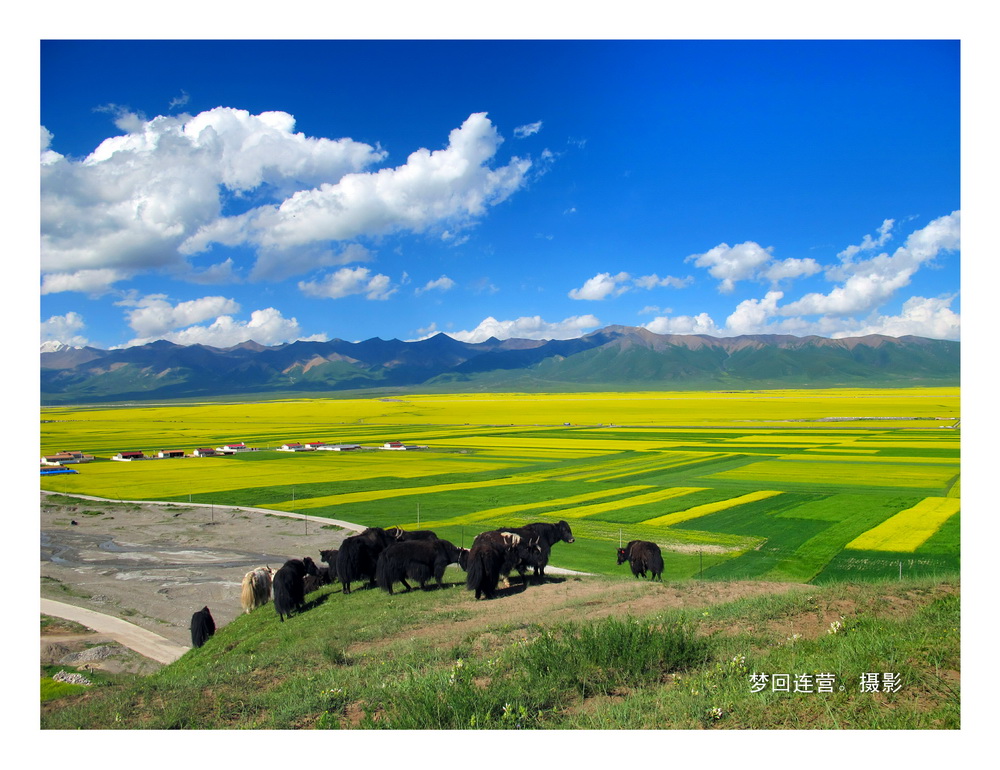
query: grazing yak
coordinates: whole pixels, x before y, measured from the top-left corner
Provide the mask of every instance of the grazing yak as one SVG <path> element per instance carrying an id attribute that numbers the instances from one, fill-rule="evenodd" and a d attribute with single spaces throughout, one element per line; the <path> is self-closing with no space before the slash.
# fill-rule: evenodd
<path id="1" fill-rule="evenodd" d="M 320 569 L 321 575 L 326 572 L 327 582 L 331 583 L 338 579 L 337 574 L 337 566 L 338 550 L 320 550 L 321 561 L 326 563 L 326 567 Z"/>
<path id="2" fill-rule="evenodd" d="M 420 530 L 406 531 L 397 527 L 393 527 L 385 530 L 395 541 L 400 542 L 416 540 L 433 540 L 438 539 L 436 533 L 430 530 Z"/>
<path id="3" fill-rule="evenodd" d="M 651 580 L 659 579 L 662 583 L 662 573 L 664 565 L 659 546 L 652 542 L 635 540 L 630 542 L 623 548 L 619 548 L 617 552 L 618 566 L 628 559 L 632 571 L 635 576 L 645 578 L 647 571 L 651 572 Z"/>
<path id="4" fill-rule="evenodd" d="M 296 559 L 289 560 L 274 574 L 272 584 L 274 606 L 282 623 L 286 615 L 290 616 L 293 610 L 300 612 L 305 603 L 305 579 L 307 575 L 318 576 L 318 570 L 311 558 L 306 557 L 302 560 Z"/>
<path id="5" fill-rule="evenodd" d="M 216 628 L 214 620 L 210 612 L 209 608 L 206 606 L 192 615 L 190 628 L 192 641 L 192 645 L 197 648 L 201 647 L 210 637 L 214 635 Z"/>
<path id="6" fill-rule="evenodd" d="M 401 582 L 407 592 L 411 590 L 406 578 L 418 581 L 421 589 L 426 590 L 426 582 L 433 576 L 439 587 L 443 587 L 443 575 L 448 565 L 454 563 L 460 563 L 463 551 L 448 541 L 435 538 L 431 540 L 416 539 L 399 542 L 389 546 L 379 556 L 376 567 L 376 584 L 392 595 L 394 582 Z"/>
<path id="7" fill-rule="evenodd" d="M 269 566 L 256 568 L 245 575 L 242 581 L 241 594 L 241 605 L 245 613 L 250 613 L 253 609 L 265 605 L 271 598 L 273 571 Z"/>
<path id="8" fill-rule="evenodd" d="M 564 519 L 557 524 L 545 523 L 532 523 L 516 528 L 500 528 L 500 532 L 511 532 L 529 540 L 536 538 L 540 547 L 537 551 L 531 550 L 529 558 L 522 559 L 515 566 L 523 581 L 528 567 L 533 568 L 533 573 L 537 581 L 541 582 L 544 578 L 544 569 L 547 564 L 551 548 L 557 542 L 573 543 L 575 541 L 569 525 Z"/>
<path id="9" fill-rule="evenodd" d="M 367 580 L 372 588 L 375 584 L 375 575 L 378 558 L 382 551 L 396 541 L 383 528 L 373 527 L 365 530 L 361 533 L 347 538 L 341 543 L 337 558 L 337 576 L 343 587 L 343 593 L 347 594 L 351 592 L 351 581 Z"/>
<path id="10" fill-rule="evenodd" d="M 501 576 L 506 576 L 520 562 L 539 558 L 541 550 L 538 540 L 528 540 L 515 533 L 495 531 L 490 531 L 478 534 L 467 555 L 466 586 L 468 590 L 474 590 L 476 599 L 483 597 L 490 599 L 495 596 Z"/>

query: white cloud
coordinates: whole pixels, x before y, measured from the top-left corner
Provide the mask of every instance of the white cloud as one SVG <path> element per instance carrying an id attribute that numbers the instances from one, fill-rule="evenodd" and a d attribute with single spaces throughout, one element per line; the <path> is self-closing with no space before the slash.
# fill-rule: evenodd
<path id="1" fill-rule="evenodd" d="M 422 287 L 414 290 L 414 295 L 419 295 L 429 291 L 435 290 L 444 292 L 450 290 L 456 285 L 454 281 L 444 274 L 437 279 L 430 281 Z"/>
<path id="2" fill-rule="evenodd" d="M 500 321 L 491 316 L 485 319 L 474 329 L 470 331 L 448 332 L 449 336 L 460 341 L 476 343 L 494 337 L 498 339 L 520 338 L 527 339 L 573 339 L 598 327 L 601 323 L 594 315 L 587 315 L 570 317 L 558 322 L 546 322 L 539 316 L 521 317 L 514 320 Z"/>
<path id="3" fill-rule="evenodd" d="M 710 274 L 720 281 L 719 291 L 725 293 L 732 292 L 737 281 L 753 279 L 772 259 L 770 247 L 765 248 L 754 242 L 749 241 L 731 247 L 727 244 L 723 243 L 702 254 L 691 255 L 685 258 L 685 262 L 693 262 L 696 266 L 707 268 Z"/>
<path id="4" fill-rule="evenodd" d="M 536 122 L 516 127 L 513 131 L 515 138 L 521 139 L 538 133 L 542 127 L 542 121 L 538 121 Z"/>
<path id="5" fill-rule="evenodd" d="M 635 279 L 634 284 L 636 287 L 650 290 L 660 287 L 669 287 L 679 289 L 683 288 L 691 284 L 694 280 L 692 276 L 688 276 L 684 278 L 679 278 L 671 276 L 667 276 L 661 279 L 656 273 L 650 275 L 640 277 Z"/>
<path id="6" fill-rule="evenodd" d="M 655 274 L 640 277 L 633 279 L 628 272 L 620 272 L 615 275 L 608 273 L 601 273 L 586 281 L 583 286 L 577 289 L 573 289 L 567 294 L 571 299 L 580 300 L 603 300 L 609 297 L 616 297 L 635 288 L 650 290 L 660 287 L 684 288 L 693 281 L 693 277 L 679 278 L 669 276 L 662 278 Z"/>
<path id="7" fill-rule="evenodd" d="M 128 272 L 111 269 L 88 269 L 69 272 L 60 272 L 43 275 L 41 290 L 41 295 L 70 291 L 79 292 L 94 295 L 99 295 L 107 292 L 114 283 L 128 279 L 132 275 Z"/>
<path id="8" fill-rule="evenodd" d="M 164 295 L 149 295 L 136 300 L 127 300 L 117 304 L 136 305 L 136 308 L 127 312 L 126 317 L 130 327 L 141 337 L 147 339 L 155 339 L 166 338 L 171 331 L 203 322 L 221 316 L 239 312 L 241 306 L 233 300 L 219 296 L 205 297 L 172 305 Z"/>
<path id="9" fill-rule="evenodd" d="M 128 347 L 145 344 L 158 339 L 165 339 L 175 343 L 185 345 L 200 344 L 218 347 L 230 347 L 249 340 L 268 346 L 275 345 L 300 339 L 300 329 L 296 318 L 286 319 L 275 307 L 252 311 L 249 321 L 241 322 L 227 315 L 218 317 L 209 325 L 195 325 L 154 338 L 137 338 L 129 341 L 122 347 Z"/>
<path id="10" fill-rule="evenodd" d="M 777 310 L 777 302 L 783 297 L 783 293 L 779 291 L 771 291 L 762 299 L 750 299 L 739 303 L 736 309 L 726 320 L 726 331 L 734 335 L 766 333 L 768 319 L 775 317 Z"/>
<path id="11" fill-rule="evenodd" d="M 252 113 L 222 106 L 196 115 L 159 116 L 149 120 L 111 105 L 107 108 L 126 133 L 105 140 L 83 161 L 68 158 L 52 150 L 53 137 L 43 126 L 40 131 L 41 191 L 41 263 L 43 274 L 64 276 L 49 280 L 50 291 L 74 283 L 65 276 L 114 277 L 157 269 L 188 270 L 187 258 L 215 243 L 231 246 L 247 244 L 261 248 L 261 263 L 251 277 L 268 278 L 291 270 L 304 271 L 349 261 L 321 244 L 404 230 L 419 232 L 446 225 L 453 236 L 524 185 L 531 161 L 517 158 L 495 169 L 490 166 L 502 139 L 484 113 L 474 114 L 450 134 L 448 146 L 438 151 L 416 150 L 403 165 L 370 173 L 363 170 L 386 159 L 384 150 L 349 139 L 313 138 L 294 132 L 295 119 L 285 112 Z M 224 218 L 223 197 L 237 201 L 251 193 L 270 196 L 278 202 Z"/>
<path id="12" fill-rule="evenodd" d="M 960 335 L 960 316 L 952 310 L 950 306 L 956 295 L 949 295 L 935 298 L 913 297 L 904 302 L 900 314 L 896 316 L 874 316 L 865 320 L 862 325 L 850 329 L 833 332 L 832 337 L 859 336 L 870 334 L 880 334 L 896 337 L 911 335 L 940 339 L 958 339 Z"/>
<path id="13" fill-rule="evenodd" d="M 708 314 L 703 312 L 694 316 L 683 315 L 674 317 L 662 316 L 655 318 L 643 327 L 656 334 L 702 334 L 718 336 L 724 332 L 718 327 Z"/>
<path id="14" fill-rule="evenodd" d="M 890 256 L 884 253 L 863 261 L 846 262 L 826 272 L 826 278 L 833 280 L 842 280 L 842 284 L 827 293 L 811 293 L 783 307 L 780 311 L 785 315 L 794 316 L 819 314 L 843 317 L 868 313 L 875 310 L 909 282 L 913 274 L 923 266 L 931 262 L 943 251 L 952 251 L 960 248 L 960 210 L 951 214 L 935 219 L 925 227 L 910 234 L 905 243 Z"/>
<path id="15" fill-rule="evenodd" d="M 589 279 L 578 289 L 573 289 L 567 294 L 571 299 L 580 300 L 603 300 L 610 296 L 619 296 L 630 288 L 626 285 L 620 285 L 630 279 L 630 275 L 624 271 L 613 276 L 609 273 L 601 273 Z"/>
<path id="16" fill-rule="evenodd" d="M 404 230 L 419 233 L 436 226 L 449 225 L 448 235 L 486 213 L 487 207 L 497 205 L 523 186 L 531 161 L 514 157 L 508 165 L 493 169 L 488 164 L 503 141 L 484 112 L 472 115 L 449 135 L 449 144 L 445 149 L 432 152 L 422 148 L 411 154 L 404 165 L 375 172 L 347 174 L 336 183 L 327 183 L 293 194 L 279 205 L 262 207 L 238 219 L 238 228 L 243 239 L 263 247 L 286 248 L 312 242 L 349 239 L 364 235 L 381 235 Z"/>
<path id="17" fill-rule="evenodd" d="M 864 235 L 861 245 L 850 245 L 836 256 L 843 261 L 851 261 L 855 255 L 862 251 L 870 251 L 883 246 L 892 237 L 891 232 L 896 221 L 892 219 L 885 219 L 882 224 L 878 229 L 879 236 L 874 238 L 869 234 Z"/>
<path id="18" fill-rule="evenodd" d="M 813 275 L 822 271 L 822 267 L 812 258 L 801 259 L 789 258 L 784 260 L 774 262 L 762 271 L 761 275 L 773 284 L 786 280 Z"/>
<path id="19" fill-rule="evenodd" d="M 52 316 L 41 324 L 40 334 L 41 342 L 56 341 L 72 346 L 84 346 L 89 344 L 87 338 L 78 333 L 86 326 L 83 318 L 80 314 L 70 310 L 63 316 Z"/>
<path id="20" fill-rule="evenodd" d="M 373 275 L 369 269 L 364 267 L 352 268 L 345 267 L 332 273 L 317 281 L 299 282 L 298 287 L 306 295 L 311 297 L 335 299 L 364 293 L 369 300 L 385 300 L 396 291 L 388 276 L 381 274 Z"/>

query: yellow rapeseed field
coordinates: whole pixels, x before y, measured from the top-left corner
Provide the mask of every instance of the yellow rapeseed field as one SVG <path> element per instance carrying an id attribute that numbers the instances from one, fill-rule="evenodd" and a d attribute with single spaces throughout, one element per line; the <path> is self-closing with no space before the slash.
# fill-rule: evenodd
<path id="1" fill-rule="evenodd" d="M 641 523 L 648 526 L 669 526 L 740 505 L 772 497 L 782 493 L 779 491 L 761 490 L 725 500 L 701 505 L 684 510 L 647 520 Z"/>
<path id="2" fill-rule="evenodd" d="M 960 511 L 960 500 L 949 497 L 929 497 L 912 507 L 900 512 L 846 544 L 845 549 L 877 551 L 913 552 L 925 542 L 952 516 Z"/>

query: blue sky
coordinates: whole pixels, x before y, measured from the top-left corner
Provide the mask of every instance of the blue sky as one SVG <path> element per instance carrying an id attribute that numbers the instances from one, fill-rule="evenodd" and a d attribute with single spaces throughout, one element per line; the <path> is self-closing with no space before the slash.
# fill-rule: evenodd
<path id="1" fill-rule="evenodd" d="M 470 342 L 490 337 L 566 338 L 618 323 L 663 333 L 928 336 L 960 338 L 960 47 L 957 41 L 912 40 L 774 41 L 174 41 L 43 40 L 41 47 L 41 340 L 109 348 L 161 339 L 226 347 L 250 338 L 268 346 L 300 339 L 417 339 L 440 331 Z"/>

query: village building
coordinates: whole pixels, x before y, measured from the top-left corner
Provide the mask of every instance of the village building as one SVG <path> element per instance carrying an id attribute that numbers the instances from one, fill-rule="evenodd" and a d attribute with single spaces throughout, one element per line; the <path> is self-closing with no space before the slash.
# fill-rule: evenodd
<path id="1" fill-rule="evenodd" d="M 278 451 L 287 451 L 294 452 L 309 451 L 313 451 L 301 443 L 287 443 L 282 445 L 278 449 Z"/>
<path id="2" fill-rule="evenodd" d="M 258 451 L 257 448 L 248 447 L 243 441 L 238 443 L 230 443 L 216 448 L 216 451 L 221 454 L 233 454 L 241 452 Z"/>
<path id="3" fill-rule="evenodd" d="M 397 441 L 389 441 L 382 445 L 379 449 L 400 451 L 411 450 L 415 450 L 421 448 L 420 446 L 412 445 L 405 445 L 401 442 Z"/>
<path id="4" fill-rule="evenodd" d="M 199 448 L 192 451 L 192 456 L 199 457 L 216 456 L 217 454 L 216 450 L 212 448 Z"/>
<path id="5" fill-rule="evenodd" d="M 159 450 L 157 457 L 162 459 L 173 458 L 183 458 L 185 455 L 184 450 L 176 449 L 172 450 Z"/>
<path id="6" fill-rule="evenodd" d="M 316 448 L 317 450 L 334 451 L 348 451 L 360 449 L 362 445 L 356 444 L 325 444 Z"/>
<path id="7" fill-rule="evenodd" d="M 77 450 L 64 450 L 53 455 L 49 455 L 41 457 L 41 464 L 48 466 L 61 466 L 69 464 L 83 463 L 93 461 L 94 457 L 91 455 L 86 455 L 82 452 Z"/>
<path id="8" fill-rule="evenodd" d="M 129 451 L 122 451 L 112 457 L 111 460 L 122 461 L 127 461 L 147 459 L 142 451 L 137 451 L 131 450 Z"/>

